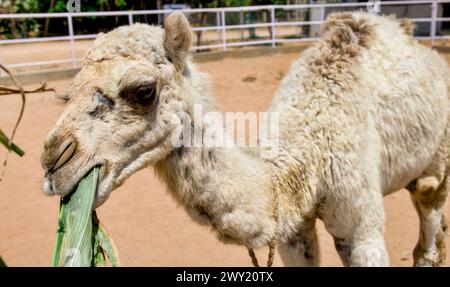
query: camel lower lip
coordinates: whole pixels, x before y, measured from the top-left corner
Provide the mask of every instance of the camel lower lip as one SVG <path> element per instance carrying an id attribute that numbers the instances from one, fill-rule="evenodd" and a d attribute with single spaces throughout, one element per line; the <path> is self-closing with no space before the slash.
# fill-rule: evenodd
<path id="1" fill-rule="evenodd" d="M 78 173 L 73 175 L 74 177 L 69 179 L 63 184 L 58 182 L 54 180 L 55 174 L 53 174 L 44 178 L 43 189 L 44 193 L 50 196 L 59 195 L 63 197 L 67 196 L 73 192 L 77 187 L 79 182 L 85 177 L 86 177 L 93 168 L 98 167 L 100 168 L 98 181 L 100 182 L 105 176 L 105 172 L 104 163 L 97 163 L 99 164 L 92 165 L 92 167 L 85 170 L 83 169 L 85 172 L 78 177 Z M 67 178 L 60 173 L 56 173 L 57 178 Z"/>
<path id="2" fill-rule="evenodd" d="M 50 180 L 47 178 L 45 178 L 44 181 L 43 188 L 44 192 L 48 195 L 55 195 L 55 193 L 52 185 Z"/>

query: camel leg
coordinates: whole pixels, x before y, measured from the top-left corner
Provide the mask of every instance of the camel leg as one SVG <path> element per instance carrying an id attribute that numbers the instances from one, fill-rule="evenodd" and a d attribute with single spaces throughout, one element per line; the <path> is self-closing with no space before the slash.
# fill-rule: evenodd
<path id="1" fill-rule="evenodd" d="M 285 266 L 298 267 L 311 267 L 319 265 L 319 252 L 317 234 L 315 223 L 315 219 L 309 222 L 299 230 L 296 237 L 286 242 L 278 242 L 278 250 L 282 260 Z"/>
<path id="2" fill-rule="evenodd" d="M 344 266 L 357 267 L 374 267 L 389 266 L 389 259 L 384 240 L 383 223 L 381 219 L 377 225 L 374 225 L 373 220 L 370 225 L 365 225 L 363 222 L 352 231 L 343 236 L 342 232 L 337 236 L 331 232 L 334 239 L 335 247 L 339 255 Z"/>
<path id="3" fill-rule="evenodd" d="M 447 227 L 446 220 L 442 210 L 448 191 L 449 183 L 449 179 L 446 175 L 440 184 L 436 177 L 432 176 L 426 176 L 418 179 L 413 183 L 408 186 L 414 206 L 418 213 L 420 221 L 420 228 L 419 239 L 413 253 L 414 261 L 414 266 L 444 266 L 446 257 L 445 238 Z"/>
<path id="4" fill-rule="evenodd" d="M 450 165 L 448 163 L 448 156 L 450 148 L 448 145 L 450 131 L 448 131 L 429 166 L 422 172 L 424 173 L 406 187 L 410 192 L 413 203 L 419 216 L 420 224 L 420 228 L 419 239 L 413 252 L 414 262 L 414 266 L 441 266 L 445 264 L 446 255 L 445 244 L 445 237 L 447 228 L 447 224 L 442 209 L 446 199 L 450 185 L 449 178 Z"/>
<path id="5" fill-rule="evenodd" d="M 382 194 L 375 189 L 369 189 L 360 185 L 355 182 L 353 186 L 349 184 L 346 185 L 352 189 L 344 191 L 338 189 L 333 194 L 337 195 L 327 204 L 321 217 L 328 232 L 333 236 L 336 248 L 344 266 L 359 266 L 364 267 L 389 266 L 389 260 L 384 241 L 384 211 Z"/>
<path id="6" fill-rule="evenodd" d="M 344 266 L 359 267 L 375 267 L 388 266 L 389 264 L 388 255 L 386 250 L 383 236 L 380 233 L 380 236 L 364 239 L 338 238 L 334 237 L 335 245 L 342 262 Z"/>

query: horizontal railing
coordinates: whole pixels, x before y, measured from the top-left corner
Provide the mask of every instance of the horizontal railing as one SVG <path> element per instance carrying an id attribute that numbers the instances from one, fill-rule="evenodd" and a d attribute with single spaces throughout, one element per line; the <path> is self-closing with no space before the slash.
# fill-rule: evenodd
<path id="1" fill-rule="evenodd" d="M 316 40 L 318 37 L 305 36 L 285 39 L 277 37 L 277 28 L 287 26 L 309 26 L 322 24 L 325 19 L 326 9 L 341 8 L 366 8 L 367 3 L 327 3 L 280 5 L 253 6 L 212 8 L 187 9 L 177 10 L 188 14 L 197 13 L 216 13 L 216 26 L 192 27 L 192 31 L 217 31 L 219 35 L 219 44 L 193 46 L 191 50 L 221 49 L 225 50 L 230 47 L 257 45 L 270 45 L 274 47 L 279 43 L 290 43 Z M 71 59 L 39 61 L 24 63 L 14 63 L 5 66 L 12 68 L 16 68 L 62 64 L 70 64 L 74 67 L 82 60 L 76 53 L 75 40 L 95 39 L 98 34 L 74 35 L 73 18 L 80 17 L 127 16 L 129 25 L 135 23 L 133 16 L 152 15 L 167 15 L 175 10 L 139 10 L 137 11 L 82 12 L 78 13 L 44 13 L 22 14 L 0 14 L 0 20 L 11 19 L 61 18 L 66 18 L 68 26 L 68 35 L 64 36 L 9 39 L 0 40 L 0 63 L 2 63 L 2 55 L 1 50 L 2 46 L 7 45 L 26 43 L 37 43 L 57 41 L 69 41 L 70 45 Z M 436 39 L 450 39 L 450 35 L 436 35 L 436 23 L 450 21 L 450 17 L 438 17 L 438 4 L 450 3 L 450 0 L 424 0 L 422 1 L 403 1 L 375 2 L 379 7 L 400 5 L 405 6 L 430 5 L 430 16 L 426 18 L 412 18 L 411 20 L 418 23 L 430 23 L 430 31 L 428 36 L 422 36 L 417 38 L 431 40 L 433 46 Z M 226 25 L 226 13 L 237 12 L 254 12 L 256 11 L 269 11 L 270 22 L 260 23 L 252 23 L 233 25 Z M 250 28 L 270 28 L 270 39 L 261 40 L 237 41 L 229 37 L 228 30 L 241 30 Z M 289 11 L 302 9 L 320 9 L 319 19 L 307 21 L 283 21 L 277 18 L 277 10 Z"/>

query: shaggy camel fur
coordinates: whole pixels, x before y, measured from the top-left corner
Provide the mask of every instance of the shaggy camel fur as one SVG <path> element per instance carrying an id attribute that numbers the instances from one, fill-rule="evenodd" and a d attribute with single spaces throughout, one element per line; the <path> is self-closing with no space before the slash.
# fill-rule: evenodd
<path id="1" fill-rule="evenodd" d="M 192 114 L 194 104 L 202 104 L 204 111 L 216 110 L 206 75 L 197 71 L 194 65 L 186 58 L 191 41 L 191 32 L 188 22 L 180 12 L 166 17 L 165 29 L 139 24 L 120 28 L 99 36 L 85 58 L 83 66 L 63 98 L 67 106 L 45 140 L 42 164 L 46 172 L 43 189 L 49 194 L 67 195 L 77 183 L 93 166 L 102 165 L 96 201 L 98 206 L 134 172 L 151 164 L 167 184 L 169 192 L 197 222 L 212 226 L 222 240 L 256 248 L 266 246 L 276 238 L 285 265 L 308 266 L 319 265 L 319 256 L 315 220 L 320 218 L 334 239 L 336 247 L 345 266 L 378 266 L 389 265 L 383 235 L 384 214 L 382 196 L 408 186 L 420 217 L 420 238 L 414 252 L 415 265 L 443 265 L 445 258 L 444 236 L 445 220 L 441 209 L 447 193 L 449 144 L 447 128 L 448 116 L 448 65 L 435 51 L 420 45 L 410 37 L 412 29 L 409 22 L 362 13 L 339 13 L 330 15 L 324 24 L 322 40 L 303 53 L 284 78 L 269 110 L 279 113 L 279 148 L 277 156 L 264 158 L 238 148 L 172 146 L 171 138 L 182 125 L 170 119 L 179 112 Z"/>

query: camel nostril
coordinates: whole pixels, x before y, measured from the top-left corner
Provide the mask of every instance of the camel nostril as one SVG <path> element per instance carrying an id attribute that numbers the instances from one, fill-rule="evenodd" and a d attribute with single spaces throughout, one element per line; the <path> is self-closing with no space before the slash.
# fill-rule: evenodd
<path id="1" fill-rule="evenodd" d="M 66 163 L 73 155 L 75 151 L 76 147 L 76 141 L 73 137 L 69 136 L 69 137 L 65 139 L 63 143 L 60 146 L 57 151 L 57 159 L 52 169 L 54 171 L 56 170 Z"/>

